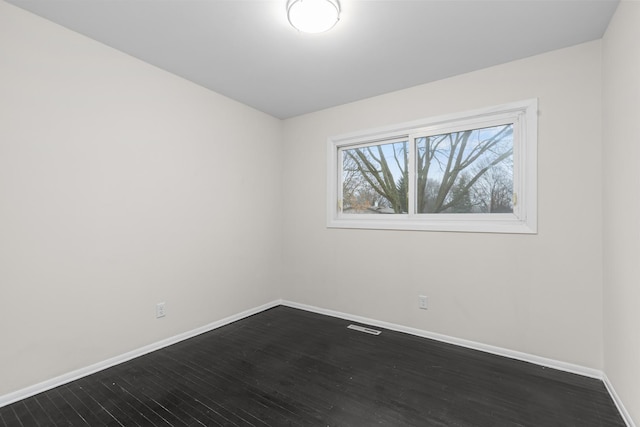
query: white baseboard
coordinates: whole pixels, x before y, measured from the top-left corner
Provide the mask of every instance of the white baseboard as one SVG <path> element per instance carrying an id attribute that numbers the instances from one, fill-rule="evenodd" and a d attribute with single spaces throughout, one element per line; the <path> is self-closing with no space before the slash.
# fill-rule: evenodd
<path id="1" fill-rule="evenodd" d="M 2 407 L 108 368 L 218 328 L 274 307 L 281 305 L 361 323 L 431 339 L 539 365 L 588 377 L 602 380 L 628 427 L 636 427 L 632 419 L 609 380 L 603 372 L 598 370 L 512 350 L 439 334 L 405 326 L 349 314 L 285 300 L 276 300 L 271 302 L 239 313 L 209 324 L 137 349 L 89 366 L 19 390 L 0 397 L 0 407 Z"/>
<path id="2" fill-rule="evenodd" d="M 622 417 L 626 423 L 628 427 L 637 427 L 621 400 L 607 376 L 603 373 L 603 381 L 608 391 L 619 411 Z"/>
<path id="3" fill-rule="evenodd" d="M 65 384 L 116 365 L 174 344 L 226 325 L 258 313 L 277 306 L 281 304 L 281 300 L 277 300 L 242 312 L 195 329 L 145 346 L 112 358 L 62 375 L 2 396 L 0 396 L 0 408 L 15 402 Z"/>
<path id="4" fill-rule="evenodd" d="M 530 354 L 481 343 L 448 336 L 418 329 L 350 314 L 289 301 L 283 299 L 282 305 L 356 322 L 431 339 L 514 359 L 592 378 L 602 380 L 620 413 L 628 427 L 636 427 L 630 415 L 604 372 L 599 370 Z"/>
<path id="5" fill-rule="evenodd" d="M 375 326 L 395 331 L 431 339 L 493 354 L 523 361 L 592 378 L 602 379 L 603 373 L 598 370 L 582 366 L 529 354 L 499 347 L 422 330 L 405 326 L 363 317 L 283 300 L 282 305 L 331 316 Z"/>

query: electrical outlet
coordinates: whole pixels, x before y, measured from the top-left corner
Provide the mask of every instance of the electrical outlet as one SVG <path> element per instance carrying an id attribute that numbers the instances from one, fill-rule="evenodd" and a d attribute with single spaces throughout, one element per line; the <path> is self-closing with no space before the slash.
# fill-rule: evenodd
<path id="1" fill-rule="evenodd" d="M 160 302 L 162 303 L 157 303 L 156 308 L 156 318 L 160 318 L 165 316 L 166 315 L 165 306 L 165 302 Z"/>
<path id="2" fill-rule="evenodd" d="M 421 295 L 419 297 L 419 308 L 422 309 L 426 310 L 428 308 L 427 303 L 427 296 Z"/>

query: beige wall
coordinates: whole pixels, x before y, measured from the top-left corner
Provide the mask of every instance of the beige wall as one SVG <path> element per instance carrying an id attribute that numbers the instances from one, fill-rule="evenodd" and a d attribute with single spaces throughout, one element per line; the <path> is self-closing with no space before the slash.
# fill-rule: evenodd
<path id="1" fill-rule="evenodd" d="M 284 157 L 284 299 L 416 328 L 597 369 L 602 369 L 602 312 L 601 113 L 601 43 L 597 41 L 299 117 L 285 121 Z M 329 229 L 325 228 L 326 139 L 333 135 L 423 118 L 533 98 L 539 98 L 538 199 L 538 235 L 518 235 Z M 429 296 L 429 311 L 418 310 L 418 294 Z"/>
<path id="2" fill-rule="evenodd" d="M 604 370 L 636 424 L 640 425 L 640 312 L 638 305 L 640 298 L 640 171 L 639 163 L 640 151 L 640 2 L 622 1 L 603 39 L 604 87 L 603 155 L 604 166 Z"/>
<path id="3" fill-rule="evenodd" d="M 639 315 L 633 304 L 639 300 L 640 206 L 638 151 L 640 92 L 640 56 L 637 46 L 640 4 L 623 1 L 603 42 L 593 42 L 303 116 L 281 122 L 25 12 L 0 0 L 0 373 L 0 396 L 280 298 L 604 370 L 633 417 L 640 418 L 640 352 Z M 326 139 L 333 135 L 525 99 L 539 97 L 538 235 L 518 235 L 326 229 Z M 166 301 L 168 317 L 156 321 L 153 310 L 158 301 Z M 417 294 L 429 295 L 429 311 L 417 309 Z"/>
<path id="4" fill-rule="evenodd" d="M 281 262 L 280 161 L 282 122 L 251 109 L 0 1 L 0 395 L 55 377 L 279 298 L 279 278 Z M 167 317 L 155 320 L 155 303 L 166 300 Z"/>

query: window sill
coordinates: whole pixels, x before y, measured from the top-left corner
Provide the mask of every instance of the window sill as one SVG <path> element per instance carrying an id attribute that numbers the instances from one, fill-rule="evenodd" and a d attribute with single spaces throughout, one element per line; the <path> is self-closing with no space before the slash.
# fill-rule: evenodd
<path id="1" fill-rule="evenodd" d="M 514 214 L 491 214 L 490 219 L 483 215 L 446 215 L 438 214 L 438 219 L 412 218 L 407 215 L 393 215 L 392 219 L 385 214 L 385 218 L 371 218 L 371 215 L 357 215 L 341 216 L 340 218 L 330 219 L 327 223 L 327 228 L 366 229 L 399 230 L 420 231 L 495 233 L 537 234 L 537 228 L 533 225 L 524 220 L 517 219 Z"/>

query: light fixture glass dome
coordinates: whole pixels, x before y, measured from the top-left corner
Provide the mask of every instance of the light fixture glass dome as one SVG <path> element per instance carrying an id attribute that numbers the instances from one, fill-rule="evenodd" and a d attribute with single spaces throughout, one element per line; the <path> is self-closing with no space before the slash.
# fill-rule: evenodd
<path id="1" fill-rule="evenodd" d="M 289 21 L 292 26 L 300 31 L 308 33 L 320 33 L 329 30 L 338 22 L 339 18 L 340 8 L 338 0 L 290 0 L 287 5 L 287 12 Z"/>

